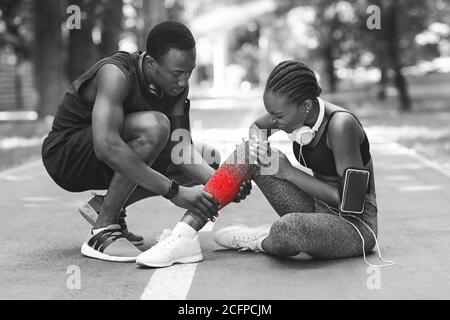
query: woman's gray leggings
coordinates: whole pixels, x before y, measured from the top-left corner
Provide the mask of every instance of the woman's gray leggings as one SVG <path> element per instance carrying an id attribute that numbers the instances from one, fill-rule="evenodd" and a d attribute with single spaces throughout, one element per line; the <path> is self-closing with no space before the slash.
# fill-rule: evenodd
<path id="1" fill-rule="evenodd" d="M 349 257 L 362 255 L 362 240 L 358 233 L 353 226 L 331 211 L 325 204 L 306 193 L 288 181 L 278 179 L 271 176 L 257 175 L 254 180 L 276 212 L 281 218 L 272 225 L 269 236 L 262 243 L 262 247 L 267 253 L 280 256 L 293 256 L 303 252 L 314 258 L 324 259 Z M 365 210 L 363 214 L 357 216 L 363 221 L 377 234 L 377 209 L 375 191 L 373 189 L 366 195 Z M 375 244 L 374 236 L 362 222 L 352 217 L 344 217 L 358 227 L 365 241 L 365 253 L 370 252 Z"/>

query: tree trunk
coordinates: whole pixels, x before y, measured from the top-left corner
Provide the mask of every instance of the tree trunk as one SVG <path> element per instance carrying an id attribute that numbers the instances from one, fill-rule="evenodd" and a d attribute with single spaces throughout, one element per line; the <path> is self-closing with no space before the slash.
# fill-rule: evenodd
<path id="1" fill-rule="evenodd" d="M 334 46 L 330 45 L 324 48 L 324 50 L 325 68 L 330 92 L 335 93 L 337 89 L 337 78 L 335 69 L 334 64 L 333 47 Z"/>
<path id="2" fill-rule="evenodd" d="M 76 29 L 70 30 L 69 37 L 68 52 L 67 75 L 70 82 L 72 82 L 88 69 L 99 57 L 95 46 L 92 41 L 92 31 L 95 21 L 95 1 L 91 0 L 86 1 L 80 0 L 73 0 L 71 4 L 79 6 L 82 12 L 81 29 Z"/>
<path id="3" fill-rule="evenodd" d="M 394 82 L 399 94 L 400 109 L 403 111 L 411 111 L 411 103 L 408 91 L 408 87 L 406 79 L 402 73 L 401 50 L 399 46 L 399 39 L 400 41 L 399 32 L 399 27 L 398 23 L 399 13 L 399 3 L 396 1 L 392 1 L 389 6 L 388 17 L 388 30 L 384 31 L 387 32 L 388 45 L 388 49 L 391 62 L 392 68 L 395 74 L 395 78 Z"/>
<path id="4" fill-rule="evenodd" d="M 167 19 L 167 12 L 165 6 L 165 0 L 143 0 L 143 7 L 141 11 L 142 15 L 140 16 L 143 21 L 143 26 L 140 27 L 142 28 L 138 33 L 139 41 L 138 41 L 140 48 L 144 49 L 146 46 L 146 39 L 151 29 L 157 24 L 162 22 Z"/>
<path id="5" fill-rule="evenodd" d="M 19 70 L 20 70 L 21 60 L 19 60 L 14 67 L 14 80 L 15 86 L 16 108 L 18 110 L 23 110 L 24 108 L 23 89 L 22 80 L 22 76 Z"/>
<path id="6" fill-rule="evenodd" d="M 388 74 L 387 69 L 385 66 L 381 66 L 380 69 L 381 77 L 379 83 L 378 89 L 377 98 L 382 101 L 386 100 L 387 95 L 386 91 L 388 80 Z"/>
<path id="7" fill-rule="evenodd" d="M 62 21 L 61 6 L 61 2 L 52 0 L 33 1 L 34 25 L 34 32 L 33 55 L 35 75 L 34 73 L 35 85 L 39 95 L 38 115 L 41 117 L 54 114 L 62 95 L 63 72 L 62 51 L 62 42 L 61 25 Z"/>
<path id="8" fill-rule="evenodd" d="M 99 46 L 99 52 L 102 57 L 110 53 L 118 50 L 118 45 L 120 38 L 120 34 L 122 30 L 123 6 L 123 0 L 116 0 L 114 1 L 109 1 L 104 4 L 105 7 L 102 13 L 102 40 Z"/>
<path id="9" fill-rule="evenodd" d="M 399 65 L 394 66 L 395 78 L 395 84 L 399 94 L 400 103 L 401 111 L 411 111 L 411 103 L 408 91 L 408 87 L 406 79 L 403 74 L 401 69 Z"/>

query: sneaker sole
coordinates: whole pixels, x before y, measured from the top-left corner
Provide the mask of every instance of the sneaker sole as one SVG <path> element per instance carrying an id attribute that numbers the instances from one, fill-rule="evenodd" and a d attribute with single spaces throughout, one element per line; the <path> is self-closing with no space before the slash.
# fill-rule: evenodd
<path id="1" fill-rule="evenodd" d="M 81 253 L 85 256 L 87 257 L 105 261 L 114 262 L 136 262 L 136 257 L 125 257 L 111 256 L 98 251 L 92 248 L 85 242 L 83 244 L 81 248 Z"/>
<path id="2" fill-rule="evenodd" d="M 140 266 L 147 267 L 159 268 L 162 267 L 168 267 L 174 264 L 182 264 L 195 263 L 203 261 L 203 257 L 201 253 L 199 254 L 198 254 L 187 257 L 176 259 L 172 261 L 163 263 L 151 263 L 143 261 L 138 258 L 136 260 L 136 264 Z"/>
<path id="3" fill-rule="evenodd" d="M 95 226 L 96 220 L 98 216 L 95 210 L 87 203 L 78 209 L 78 210 L 81 215 L 87 222 L 93 226 Z M 144 240 L 136 241 L 132 241 L 128 239 L 132 244 L 136 246 L 140 246 L 144 244 Z"/>

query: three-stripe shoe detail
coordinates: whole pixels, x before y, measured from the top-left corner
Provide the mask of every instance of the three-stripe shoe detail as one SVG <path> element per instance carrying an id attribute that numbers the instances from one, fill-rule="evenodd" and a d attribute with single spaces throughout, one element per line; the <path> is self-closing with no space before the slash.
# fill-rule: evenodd
<path id="1" fill-rule="evenodd" d="M 120 225 L 111 225 L 106 228 L 97 232 L 92 232 L 86 242 L 82 245 L 81 252 L 83 255 L 88 257 L 107 261 L 124 262 L 134 262 L 141 251 L 136 248 L 127 238 L 121 229 Z"/>
<path id="2" fill-rule="evenodd" d="M 125 235 L 119 230 L 113 230 L 107 229 L 100 232 L 95 235 L 88 241 L 88 245 L 95 250 L 96 250 L 103 253 L 105 249 L 115 241 L 121 238 L 125 238 Z"/>

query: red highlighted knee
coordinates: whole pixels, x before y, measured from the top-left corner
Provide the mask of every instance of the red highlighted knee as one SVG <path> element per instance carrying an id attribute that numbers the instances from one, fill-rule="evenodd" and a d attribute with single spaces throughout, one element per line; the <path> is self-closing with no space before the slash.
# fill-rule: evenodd
<path id="1" fill-rule="evenodd" d="M 227 205 L 235 200 L 239 192 L 240 187 L 242 183 L 252 178 L 253 172 L 252 166 L 245 161 L 247 152 L 246 149 L 240 146 L 228 157 L 224 164 L 221 165 L 214 175 L 208 182 L 203 190 L 214 196 L 221 206 L 222 209 Z"/>

